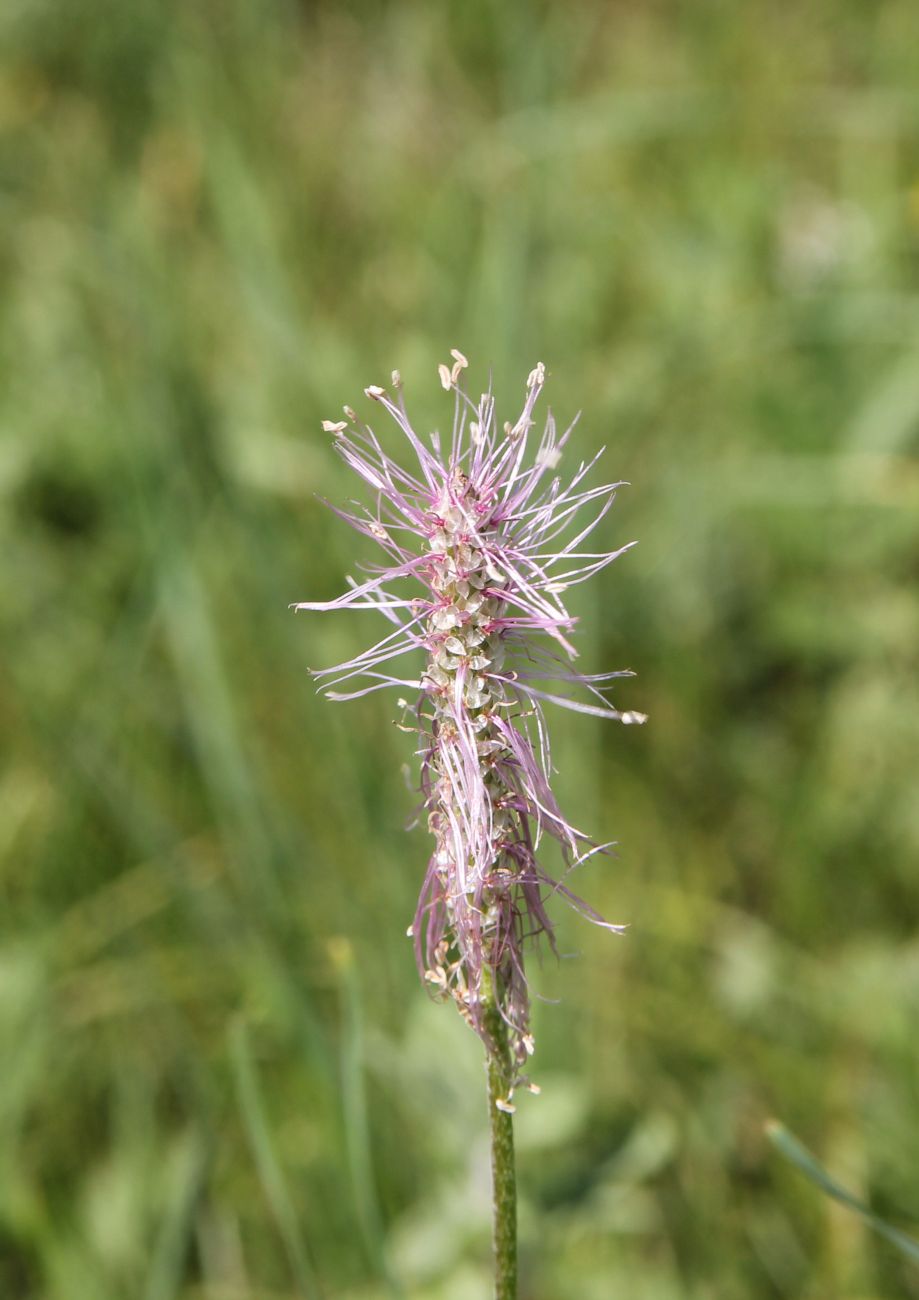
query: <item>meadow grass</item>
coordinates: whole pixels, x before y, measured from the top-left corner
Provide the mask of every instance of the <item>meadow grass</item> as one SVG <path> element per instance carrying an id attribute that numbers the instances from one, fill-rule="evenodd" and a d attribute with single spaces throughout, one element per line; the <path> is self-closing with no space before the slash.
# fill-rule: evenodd
<path id="1" fill-rule="evenodd" d="M 566 961 L 543 963 L 533 1073 L 544 1091 L 518 1110 L 523 1295 L 534 1300 L 919 1296 L 917 1272 L 781 1164 L 763 1134 L 775 1114 L 858 1196 L 907 1231 L 919 1227 L 917 652 L 919 633 L 919 10 L 911 3 L 569 5 L 300 3 L 13 0 L 0 14 L 0 348 L 0 537 L 3 541 L 0 816 L 0 1296 L 26 1300 L 283 1300 L 296 1296 L 470 1300 L 487 1295 L 489 1259 L 487 1134 L 478 1043 L 419 988 L 406 932 L 428 852 L 424 834 L 403 832 L 414 801 L 399 772 L 410 751 L 383 697 L 332 707 L 316 697 L 305 668 L 351 657 L 367 639 L 350 617 L 294 617 L 287 602 L 331 597 L 364 554 L 318 500 L 354 491 L 318 423 L 397 365 L 421 426 L 442 418 L 436 364 L 456 345 L 507 394 L 543 359 L 560 420 L 584 408 L 577 444 L 631 484 L 604 525 L 608 545 L 641 539 L 578 603 L 584 669 L 636 668 L 616 703 L 651 714 L 642 730 L 559 715 L 553 729 L 562 807 L 620 851 L 583 869 L 577 890 L 630 933 L 616 940 L 557 909 Z"/>

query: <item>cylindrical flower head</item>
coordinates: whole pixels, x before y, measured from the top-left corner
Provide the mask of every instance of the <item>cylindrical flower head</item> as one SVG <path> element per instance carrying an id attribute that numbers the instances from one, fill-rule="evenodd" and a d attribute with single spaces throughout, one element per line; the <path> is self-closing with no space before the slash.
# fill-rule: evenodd
<path id="1" fill-rule="evenodd" d="M 428 447 L 409 422 L 397 371 L 390 392 L 376 385 L 365 390 L 397 423 L 418 461 L 409 471 L 390 458 L 370 427 L 346 407 L 347 421 L 323 422 L 344 459 L 374 492 L 374 507 L 361 514 L 335 512 L 384 547 L 390 562 L 334 601 L 297 603 L 296 610 L 379 609 L 395 630 L 354 659 L 315 674 L 327 687 L 351 683 L 347 691 L 326 690 L 330 699 L 352 699 L 392 685 L 417 691 L 414 703 L 399 701 L 421 739 L 421 792 L 434 845 L 411 933 L 422 978 L 454 1003 L 490 1049 L 486 1005 L 496 999 L 518 1068 L 532 1051 L 523 942 L 544 933 L 554 949 L 553 929 L 544 903 L 558 893 L 594 922 L 618 931 L 543 869 L 537 855 L 544 834 L 559 842 L 567 871 L 610 845 L 596 845 L 564 818 L 551 791 L 549 747 L 542 702 L 629 724 L 645 722 L 645 715 L 613 709 L 603 690 L 626 671 L 586 676 L 569 667 L 576 653 L 568 638 L 575 624 L 561 598 L 566 589 L 595 574 L 630 547 L 599 553 L 580 548 L 611 507 L 618 483 L 589 488 L 585 481 L 598 457 L 580 464 L 567 482 L 555 473 L 574 426 L 559 436 L 550 412 L 534 454 L 528 455 L 534 411 L 546 377 L 541 363 L 529 374 L 522 413 L 499 432 L 491 392 L 473 402 L 458 383 L 467 360 L 454 349 L 452 366 L 440 366 L 442 387 L 455 392 L 453 427 L 448 450 L 435 432 Z M 427 660 L 420 678 L 401 676 L 385 666 L 421 651 Z M 405 590 L 406 580 L 422 587 L 421 596 Z"/>

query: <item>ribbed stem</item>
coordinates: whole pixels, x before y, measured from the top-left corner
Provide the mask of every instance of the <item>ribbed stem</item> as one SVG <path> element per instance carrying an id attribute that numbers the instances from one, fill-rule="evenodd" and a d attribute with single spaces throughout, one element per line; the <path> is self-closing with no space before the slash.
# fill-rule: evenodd
<path id="1" fill-rule="evenodd" d="M 498 1107 L 497 1102 L 508 1102 L 513 1076 L 507 1029 L 496 1004 L 490 979 L 488 983 L 485 1024 L 494 1048 L 488 1051 L 487 1064 L 493 1195 L 493 1240 L 495 1263 L 495 1300 L 517 1300 L 517 1255 L 516 1178 L 513 1125 L 513 1114 Z"/>

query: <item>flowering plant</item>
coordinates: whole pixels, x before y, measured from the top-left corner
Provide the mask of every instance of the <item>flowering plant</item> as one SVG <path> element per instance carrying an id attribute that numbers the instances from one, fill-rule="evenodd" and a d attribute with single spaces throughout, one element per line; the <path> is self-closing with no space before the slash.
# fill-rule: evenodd
<path id="1" fill-rule="evenodd" d="M 554 948 L 553 928 L 545 907 L 548 896 L 558 893 L 596 924 L 618 931 L 542 867 L 537 854 L 545 834 L 559 843 L 569 870 L 610 845 L 596 845 L 564 817 L 550 788 L 550 753 L 543 702 L 626 723 L 644 722 L 644 714 L 617 711 L 603 693 L 610 682 L 628 671 L 586 676 L 570 667 L 577 654 L 569 639 L 575 622 L 561 599 L 567 589 L 593 575 L 630 548 L 598 553 L 580 548 L 608 512 L 620 483 L 589 487 L 585 482 L 599 455 L 579 465 L 567 482 L 555 473 L 574 426 L 559 434 L 551 412 L 530 458 L 534 412 L 546 378 L 541 362 L 529 375 L 522 412 L 499 430 L 491 391 L 473 401 L 459 384 L 467 359 L 454 349 L 452 366 L 440 365 L 442 386 L 456 394 L 450 442 L 433 433 L 427 446 L 408 419 L 399 372 L 392 375 L 392 392 L 373 385 L 364 392 L 388 412 L 407 440 L 418 463 L 410 471 L 387 455 L 373 430 L 345 406 L 346 421 L 322 422 L 344 460 L 371 488 L 374 506 L 335 512 L 382 547 L 389 560 L 332 602 L 299 602 L 296 610 L 376 609 L 395 629 L 359 656 L 315 674 L 333 700 L 353 699 L 392 685 L 417 692 L 412 703 L 402 698 L 403 726 L 421 737 L 421 794 L 434 844 L 411 933 L 422 978 L 454 1003 L 484 1042 L 494 1071 L 493 1106 L 509 1115 L 521 1067 L 533 1049 L 523 945 L 543 933 Z M 403 676 L 395 665 L 419 650 L 427 657 L 420 677 Z M 422 595 L 404 590 L 406 579 L 422 586 Z"/>

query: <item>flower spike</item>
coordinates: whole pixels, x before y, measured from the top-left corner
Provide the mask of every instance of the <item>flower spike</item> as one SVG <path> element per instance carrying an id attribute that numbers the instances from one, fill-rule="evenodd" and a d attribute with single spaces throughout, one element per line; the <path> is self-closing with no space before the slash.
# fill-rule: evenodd
<path id="1" fill-rule="evenodd" d="M 629 672 L 584 675 L 572 670 L 574 621 L 561 599 L 567 590 L 602 569 L 630 547 L 607 552 L 578 549 L 604 518 L 621 483 L 589 489 L 581 485 L 595 462 L 581 463 L 567 483 L 557 474 L 573 426 L 559 437 L 550 413 L 536 449 L 528 447 L 547 370 L 540 361 L 528 375 L 522 412 L 499 429 L 490 391 L 474 402 L 459 385 L 467 358 L 453 348 L 450 365 L 438 366 L 442 386 L 455 394 L 455 415 L 449 455 L 441 456 L 438 434 L 426 445 L 410 423 L 403 400 L 401 375 L 393 371 L 394 400 L 377 384 L 364 389 L 367 396 L 385 408 L 404 435 L 418 467 L 405 469 L 385 452 L 373 431 L 346 405 L 347 422 L 323 421 L 340 455 L 374 492 L 375 508 L 357 515 L 335 510 L 358 531 L 379 541 L 389 561 L 333 601 L 297 603 L 293 608 L 307 610 L 376 608 L 396 629 L 356 658 L 315 674 L 331 699 L 351 699 L 391 686 L 417 690 L 416 704 L 400 699 L 401 727 L 421 736 L 421 795 L 434 845 L 410 934 L 424 984 L 453 1002 L 492 1051 L 487 1009 L 497 1004 L 518 1073 L 533 1050 L 523 943 L 543 933 L 554 950 L 553 928 L 545 904 L 557 893 L 594 923 L 619 931 L 543 869 L 536 854 L 544 835 L 559 842 L 568 873 L 591 855 L 605 850 L 568 822 L 553 796 L 543 702 L 630 725 L 646 721 L 644 713 L 615 710 L 605 693 L 611 680 Z M 387 673 L 380 667 L 421 651 L 427 656 L 420 678 L 403 667 Z M 542 688 L 545 681 L 557 682 L 564 694 Z M 591 514 L 584 524 L 576 522 L 583 508 Z M 326 688 L 348 681 L 345 693 Z"/>

